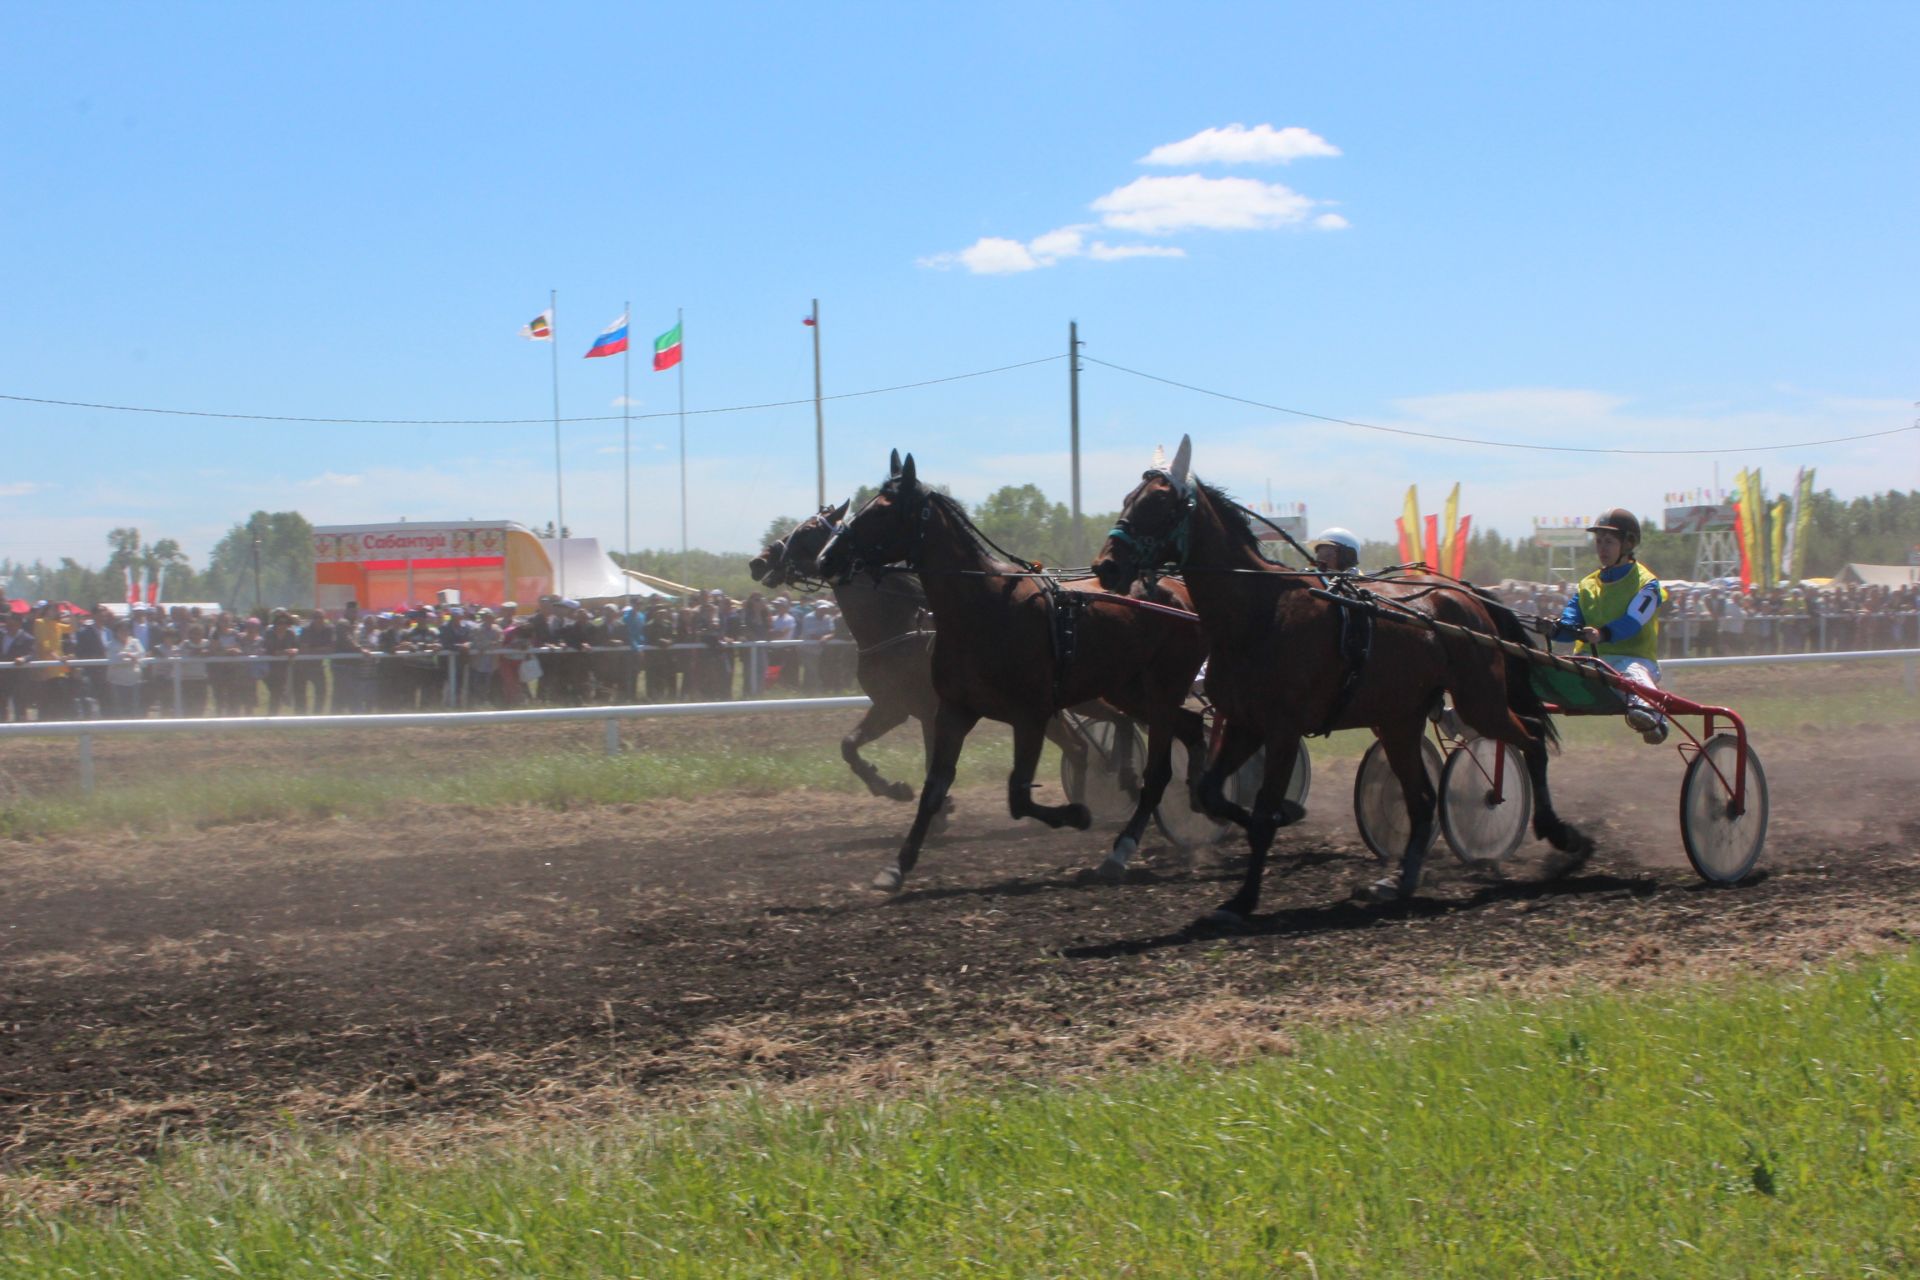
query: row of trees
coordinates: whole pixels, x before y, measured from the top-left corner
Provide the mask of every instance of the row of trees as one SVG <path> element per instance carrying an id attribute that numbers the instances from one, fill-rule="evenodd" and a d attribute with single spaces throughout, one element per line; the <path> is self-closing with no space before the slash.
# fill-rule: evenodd
<path id="1" fill-rule="evenodd" d="M 124 599 L 129 568 L 143 591 L 149 576 L 163 573 L 166 600 L 212 602 L 231 608 L 309 606 L 313 603 L 312 525 L 298 512 L 257 512 L 232 528 L 214 547 L 204 569 L 196 570 L 172 537 L 147 542 L 136 527 L 111 530 L 106 563 L 96 569 L 63 557 L 56 566 L 0 560 L 0 586 L 9 596 L 68 600 L 83 604 Z M 1827 490 L 1814 495 L 1804 561 L 1813 575 L 1828 576 L 1849 562 L 1904 563 L 1920 542 L 1920 492 L 1895 491 L 1843 501 Z M 978 527 L 1003 548 L 1046 565 L 1073 566 L 1087 564 L 1116 517 L 1114 512 L 1089 513 L 1076 525 L 1065 503 L 1052 502 L 1037 485 L 1003 486 L 970 511 Z M 738 552 L 648 550 L 634 553 L 633 567 L 692 587 L 718 587 L 737 597 L 755 589 L 745 564 L 755 550 Z M 1530 534 L 1508 539 L 1495 530 L 1477 530 L 1470 538 L 1464 571 L 1470 580 L 1491 583 L 1507 578 L 1542 580 L 1547 576 L 1547 553 L 1531 544 Z M 1692 539 L 1656 532 L 1657 518 L 1647 512 L 1642 558 L 1669 577 L 1687 577 L 1695 560 Z M 1380 567 L 1399 560 L 1397 544 L 1371 541 L 1364 546 L 1363 564 Z M 785 534 L 800 518 L 782 516 L 769 523 L 761 545 Z M 856 508 L 873 495 L 869 487 L 855 495 Z"/>

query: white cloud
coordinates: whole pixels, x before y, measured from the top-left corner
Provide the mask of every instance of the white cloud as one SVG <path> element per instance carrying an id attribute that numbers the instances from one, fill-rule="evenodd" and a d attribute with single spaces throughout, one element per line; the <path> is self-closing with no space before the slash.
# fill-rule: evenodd
<path id="1" fill-rule="evenodd" d="M 921 259 L 920 265 L 945 269 L 960 266 L 975 274 L 1013 274 L 1053 266 L 1065 258 L 1085 257 L 1097 261 L 1113 261 L 1142 257 L 1184 258 L 1186 252 L 1178 247 L 1153 245 L 1113 245 L 1100 241 L 1086 242 L 1087 225 L 1071 225 L 1044 233 L 1026 242 L 990 236 L 956 253 L 945 253 Z"/>
<path id="2" fill-rule="evenodd" d="M 1207 128 L 1181 141 L 1157 146 L 1140 160 L 1141 165 L 1176 166 L 1213 163 L 1224 164 L 1286 164 L 1300 158 L 1340 156 L 1342 151 L 1318 135 L 1300 126 L 1290 126 L 1276 130 L 1271 124 L 1260 124 L 1252 128 L 1236 123 L 1220 128 Z"/>
<path id="3" fill-rule="evenodd" d="M 12 497 L 25 496 L 40 491 L 44 486 L 35 482 L 23 481 L 0 484 L 0 497 Z"/>
<path id="4" fill-rule="evenodd" d="M 345 474 L 328 471 L 310 479 L 300 482 L 302 487 L 316 489 L 331 489 L 354 488 L 364 484 L 365 476 L 358 474 Z"/>
<path id="5" fill-rule="evenodd" d="M 1348 229 L 1351 225 L 1348 219 L 1338 213 L 1326 213 L 1314 218 L 1313 225 L 1317 228 L 1323 230 L 1341 230 Z"/>
<path id="6" fill-rule="evenodd" d="M 1043 264 L 1050 265 L 1052 260 L 1062 257 L 1076 256 L 1081 253 L 1083 246 L 1083 229 L 1077 226 L 1069 226 L 1045 233 L 1033 239 L 1027 246 L 1032 255 Z"/>
<path id="7" fill-rule="evenodd" d="M 1096 240 L 1088 247 L 1087 256 L 1095 261 L 1114 261 L 1140 257 L 1185 258 L 1185 249 L 1175 246 L 1155 245 L 1112 245 Z"/>
<path id="8" fill-rule="evenodd" d="M 614 396 L 609 405 L 614 408 L 627 407 L 638 408 L 644 406 L 644 401 L 637 397 L 621 396 Z"/>
<path id="9" fill-rule="evenodd" d="M 1245 178 L 1209 178 L 1196 174 L 1173 177 L 1142 177 L 1095 200 L 1091 205 L 1108 227 L 1158 236 L 1190 228 L 1229 230 L 1263 230 L 1299 225 L 1310 217 L 1317 202 L 1282 185 Z"/>

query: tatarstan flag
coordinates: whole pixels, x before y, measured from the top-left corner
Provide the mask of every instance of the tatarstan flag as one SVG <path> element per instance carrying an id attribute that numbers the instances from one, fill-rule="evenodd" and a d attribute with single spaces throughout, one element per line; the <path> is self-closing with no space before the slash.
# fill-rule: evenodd
<path id="1" fill-rule="evenodd" d="M 653 368 L 656 372 L 669 369 L 681 362 L 683 352 L 682 341 L 682 326 L 677 323 L 673 328 L 656 338 L 654 346 Z"/>

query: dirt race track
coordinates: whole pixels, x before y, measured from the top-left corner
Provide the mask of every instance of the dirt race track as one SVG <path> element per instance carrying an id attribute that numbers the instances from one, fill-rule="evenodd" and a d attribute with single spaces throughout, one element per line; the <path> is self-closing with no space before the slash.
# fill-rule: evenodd
<path id="1" fill-rule="evenodd" d="M 1245 935 L 1191 935 L 1182 926 L 1228 894 L 1239 858 L 1233 845 L 1185 865 L 1152 837 L 1129 884 L 1107 888 L 1081 879 L 1111 838 L 1009 823 L 998 787 L 963 790 L 951 832 L 933 843 L 906 891 L 889 899 L 864 887 L 893 851 L 909 809 L 883 800 L 806 792 L 576 811 L 431 809 L 397 821 L 325 819 L 143 837 L 95 836 L 0 844 L 0 1173 L 105 1179 L 174 1134 L 258 1135 L 297 1120 L 356 1129 L 481 1131 L 534 1119 L 685 1102 L 746 1081 L 807 1096 L 955 1079 L 1054 1078 L 1117 1063 L 1270 1050 L 1305 1020 L 1369 1018 L 1464 992 L 1519 991 L 1769 967 L 1910 941 L 1920 929 L 1920 728 L 1902 724 L 1866 732 L 1773 733 L 1762 741 L 1774 802 L 1763 875 L 1736 889 L 1708 889 L 1685 866 L 1674 819 L 1681 762 L 1635 741 L 1571 750 L 1555 764 L 1561 811 L 1597 834 L 1602 852 L 1579 874 L 1549 883 L 1539 845 L 1525 845 L 1503 880 L 1464 870 L 1437 849 L 1424 900 L 1406 910 L 1359 907 L 1348 895 L 1374 873 L 1350 819 L 1351 761 L 1319 764 L 1308 822 L 1283 835 L 1261 915 Z"/>

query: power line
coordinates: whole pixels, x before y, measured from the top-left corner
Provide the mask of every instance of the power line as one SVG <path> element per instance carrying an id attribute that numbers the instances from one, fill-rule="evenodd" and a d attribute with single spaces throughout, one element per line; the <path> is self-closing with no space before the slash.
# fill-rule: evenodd
<path id="1" fill-rule="evenodd" d="M 1487 447 L 1536 451 L 1632 455 L 1716 455 L 1800 449 L 1883 437 L 1920 430 L 1920 423 L 1893 429 L 1825 439 L 1768 445 L 1733 445 L 1715 448 L 1671 449 L 1610 448 L 1513 442 L 1419 431 L 1352 420 L 1271 404 L 1174 380 L 1084 355 L 1081 359 L 1133 376 L 1220 399 L 1285 414 L 1358 429 L 1433 441 Z"/>
<path id="2" fill-rule="evenodd" d="M 474 425 L 547 425 L 557 420 L 551 417 L 538 419 L 386 419 L 292 416 L 147 407 L 53 399 L 0 393 L 0 400 L 27 404 L 214 419 L 333 425 L 407 425 L 430 426 Z M 1064 355 L 1056 354 L 1027 361 L 931 379 L 826 396 L 825 400 L 849 399 L 907 390 L 991 375 L 1065 359 Z M 812 397 L 784 401 L 688 410 L 687 415 L 735 413 L 815 403 Z M 624 420 L 621 414 L 556 419 L 562 423 L 586 423 Z M 663 412 L 631 415 L 634 420 L 674 417 L 676 413 Z"/>

